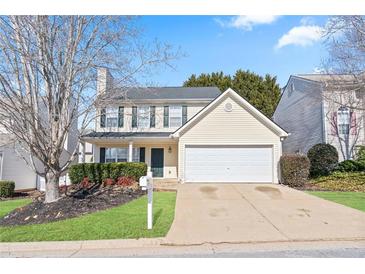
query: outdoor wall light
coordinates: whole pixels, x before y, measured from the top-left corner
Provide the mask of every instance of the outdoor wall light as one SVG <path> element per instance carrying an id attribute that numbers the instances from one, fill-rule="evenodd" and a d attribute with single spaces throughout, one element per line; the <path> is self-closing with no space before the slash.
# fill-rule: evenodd
<path id="1" fill-rule="evenodd" d="M 171 145 L 170 147 L 169 145 L 168 152 L 169 153 L 173 152 L 172 151 Z"/>

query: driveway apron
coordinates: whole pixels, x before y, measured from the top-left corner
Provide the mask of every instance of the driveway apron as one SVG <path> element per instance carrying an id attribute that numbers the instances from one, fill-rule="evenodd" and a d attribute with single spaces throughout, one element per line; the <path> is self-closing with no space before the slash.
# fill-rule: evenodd
<path id="1" fill-rule="evenodd" d="M 283 186 L 267 184 L 180 184 L 178 189 L 174 222 L 166 238 L 166 244 L 179 245 L 185 245 L 209 243 L 275 242 L 282 241 L 323 240 L 365 239 L 365 213 Z"/>

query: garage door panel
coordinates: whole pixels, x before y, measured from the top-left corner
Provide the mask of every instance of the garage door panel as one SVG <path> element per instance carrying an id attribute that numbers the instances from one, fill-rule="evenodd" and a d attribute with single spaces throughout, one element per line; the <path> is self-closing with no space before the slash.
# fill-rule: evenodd
<path id="1" fill-rule="evenodd" d="M 250 182 L 254 183 L 261 182 L 272 182 L 272 148 L 259 146 L 253 147 L 233 146 L 235 147 L 216 146 L 206 147 L 208 146 L 195 147 L 186 147 L 185 152 L 185 181 L 190 182 L 219 182 L 223 183 L 238 182 Z"/>

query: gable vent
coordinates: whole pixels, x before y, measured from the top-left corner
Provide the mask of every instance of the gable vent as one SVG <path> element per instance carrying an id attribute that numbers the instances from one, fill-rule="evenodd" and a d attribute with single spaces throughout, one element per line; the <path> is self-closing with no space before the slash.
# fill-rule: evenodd
<path id="1" fill-rule="evenodd" d="M 224 110 L 227 112 L 231 112 L 233 108 L 232 104 L 230 103 L 226 103 L 224 107 Z"/>

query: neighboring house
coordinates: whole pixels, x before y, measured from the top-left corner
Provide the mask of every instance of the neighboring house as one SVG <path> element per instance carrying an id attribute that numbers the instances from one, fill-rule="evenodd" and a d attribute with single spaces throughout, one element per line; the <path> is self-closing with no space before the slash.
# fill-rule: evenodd
<path id="1" fill-rule="evenodd" d="M 95 131 L 83 136 L 83 141 L 93 144 L 94 162 L 114 162 L 135 161 L 146 162 L 156 178 L 174 180 L 191 183 L 198 182 L 229 183 L 245 182 L 250 183 L 279 183 L 278 161 L 281 155 L 281 142 L 288 134 L 231 89 L 221 93 L 216 87 L 202 87 L 196 88 L 186 87 L 167 87 L 165 88 L 133 88 L 129 90 L 120 90 L 120 98 L 97 109 L 98 116 L 95 125 Z M 109 92 L 112 81 L 111 75 L 105 69 L 98 72 L 98 92 L 105 95 Z M 114 95 L 119 91 L 113 88 Z"/>
<path id="2" fill-rule="evenodd" d="M 31 157 L 18 146 L 9 133 L 6 133 L 4 129 L 0 129 L 0 180 L 10 180 L 15 182 L 15 190 L 20 191 L 37 189 L 43 191 L 45 190 L 45 182 L 44 178 L 37 175 L 33 169 L 28 166 L 24 159 L 28 160 Z M 61 158 L 61 162 L 69 157 L 67 156 L 73 152 L 77 143 L 78 134 L 77 131 L 77 122 L 72 127 L 64 145 L 64 150 Z M 60 185 L 65 184 L 69 184 L 69 177 L 65 174 L 60 179 Z M 37 170 L 42 170 L 42 164 L 38 161 L 36 161 Z"/>
<path id="3" fill-rule="evenodd" d="M 273 119 L 276 123 L 290 132 L 290 136 L 283 142 L 283 153 L 302 153 L 306 154 L 313 145 L 320 143 L 327 143 L 335 146 L 339 154 L 340 160 L 353 158 L 358 147 L 364 144 L 364 90 L 358 88 L 354 76 L 346 75 L 306 74 L 300 75 L 292 75 L 283 90 L 282 95 L 275 112 L 274 111 Z"/>

